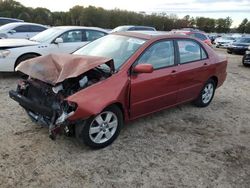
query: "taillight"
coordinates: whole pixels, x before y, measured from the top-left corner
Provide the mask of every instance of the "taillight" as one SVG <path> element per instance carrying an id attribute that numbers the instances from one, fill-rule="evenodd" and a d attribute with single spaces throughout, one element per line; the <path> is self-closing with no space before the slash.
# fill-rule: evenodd
<path id="1" fill-rule="evenodd" d="M 203 41 L 210 46 L 212 46 L 211 40 L 207 39 L 208 40 Z"/>

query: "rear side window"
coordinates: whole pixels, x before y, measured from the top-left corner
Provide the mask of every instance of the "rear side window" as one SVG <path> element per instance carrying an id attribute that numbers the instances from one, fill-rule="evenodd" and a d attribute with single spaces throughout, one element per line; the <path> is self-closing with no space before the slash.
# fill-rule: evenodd
<path id="1" fill-rule="evenodd" d="M 152 64 L 153 68 L 156 69 L 167 67 L 174 65 L 174 48 L 173 41 L 161 41 L 154 44 L 147 49 L 139 59 L 137 63 L 140 64 Z"/>
<path id="2" fill-rule="evenodd" d="M 31 29 L 30 33 L 31 32 L 41 32 L 47 29 L 45 27 L 37 26 L 32 26 L 30 27 Z"/>
<path id="3" fill-rule="evenodd" d="M 97 39 L 106 35 L 105 33 L 99 31 L 91 30 L 86 30 L 86 35 L 87 41 L 93 41 Z"/>
<path id="4" fill-rule="evenodd" d="M 197 61 L 208 58 L 207 57 L 207 55 L 203 48 L 196 42 L 192 40 L 178 40 L 177 42 L 179 51 L 180 59 L 180 64 L 191 62 Z"/>

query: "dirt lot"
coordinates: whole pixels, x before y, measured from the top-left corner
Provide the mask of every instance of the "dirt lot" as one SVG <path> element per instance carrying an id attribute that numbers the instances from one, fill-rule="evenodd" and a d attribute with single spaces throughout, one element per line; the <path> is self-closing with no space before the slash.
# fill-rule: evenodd
<path id="1" fill-rule="evenodd" d="M 48 130 L 37 126 L 30 121 L 23 110 L 13 101 L 9 99 L 8 94 L 9 89 L 15 88 L 17 76 L 8 74 L 0 75 L 0 158 L 0 187 L 120 187 L 238 187 L 250 187 L 250 181 L 250 68 L 246 68 L 241 65 L 241 56 L 233 55 L 228 55 L 229 61 L 227 80 L 223 87 L 217 90 L 214 100 L 209 107 L 201 109 L 188 104 L 167 110 L 138 120 L 125 126 L 117 140 L 110 146 L 101 150 L 92 150 L 84 146 L 79 146 L 74 138 L 61 136 L 55 141 L 48 139 Z M 224 50 L 218 50 L 218 53 L 225 53 Z"/>

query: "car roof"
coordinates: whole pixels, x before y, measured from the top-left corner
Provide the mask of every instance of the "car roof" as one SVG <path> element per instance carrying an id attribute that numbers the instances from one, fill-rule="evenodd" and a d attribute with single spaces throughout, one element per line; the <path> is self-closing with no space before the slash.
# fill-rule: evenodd
<path id="1" fill-rule="evenodd" d="M 101 28 L 95 27 L 80 26 L 56 26 L 52 28 L 57 28 L 65 30 L 78 29 L 83 29 L 96 30 L 101 31 L 107 33 L 108 33 L 106 30 Z"/>
<path id="2" fill-rule="evenodd" d="M 3 26 L 8 27 L 14 27 L 24 25 L 35 25 L 44 27 L 48 27 L 47 26 L 40 24 L 25 22 L 14 22 L 6 24 Z"/>
<path id="3" fill-rule="evenodd" d="M 19 19 L 13 18 L 4 17 L 0 17 L 0 19 L 9 20 L 20 22 L 24 22 L 24 21 Z"/>
<path id="4" fill-rule="evenodd" d="M 186 35 L 175 33 L 168 32 L 162 31 L 127 31 L 125 32 L 121 32 L 111 33 L 114 35 L 120 35 L 132 37 L 139 38 L 147 40 L 161 38 L 192 38 L 192 39 L 194 38 Z"/>

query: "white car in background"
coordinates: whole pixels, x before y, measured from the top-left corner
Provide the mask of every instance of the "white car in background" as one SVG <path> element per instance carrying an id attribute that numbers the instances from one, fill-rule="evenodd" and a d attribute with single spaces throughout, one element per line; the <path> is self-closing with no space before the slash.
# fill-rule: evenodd
<path id="1" fill-rule="evenodd" d="M 23 61 L 32 58 L 43 55 L 46 55 L 52 53 L 71 53 L 90 42 L 103 36 L 108 33 L 104 30 L 99 28 L 91 27 L 69 26 L 62 26 L 58 27 L 54 27 L 46 30 L 40 33 L 29 40 L 27 39 L 0 39 L 0 72 L 13 72 L 18 64 Z"/>
<path id="2" fill-rule="evenodd" d="M 224 37 L 219 37 L 214 40 L 214 45 L 215 43 L 216 48 L 223 47 L 221 48 L 226 48 L 235 41 L 235 38 L 230 36 L 222 36 Z"/>
<path id="3" fill-rule="evenodd" d="M 45 30 L 49 28 L 48 27 L 43 25 L 33 23 L 21 22 L 16 22 L 14 23 L 9 23 L 4 25 L 0 27 L 0 39 L 9 38 L 23 38 L 27 39 L 32 37 Z"/>

